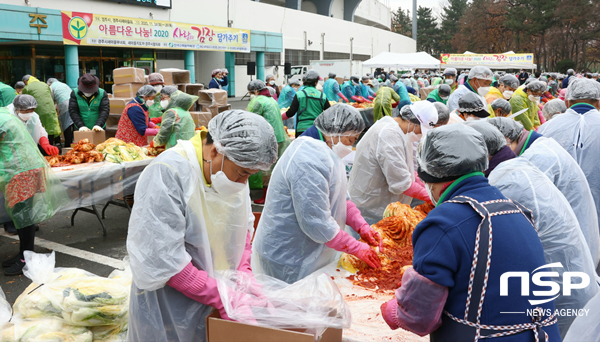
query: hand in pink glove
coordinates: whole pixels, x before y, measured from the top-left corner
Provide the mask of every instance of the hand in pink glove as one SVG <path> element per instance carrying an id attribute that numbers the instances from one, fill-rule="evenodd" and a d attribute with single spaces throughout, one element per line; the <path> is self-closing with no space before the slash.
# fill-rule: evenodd
<path id="1" fill-rule="evenodd" d="M 356 232 L 360 234 L 361 238 L 366 241 L 369 245 L 380 248 L 379 252 L 383 252 L 382 240 L 379 233 L 375 232 L 365 220 L 361 215 L 360 211 L 352 201 L 347 200 L 346 224 L 353 228 Z"/>
<path id="2" fill-rule="evenodd" d="M 154 122 L 150 121 L 149 121 L 147 126 L 149 127 L 147 128 L 155 128 L 156 126 L 156 124 Z"/>
<path id="3" fill-rule="evenodd" d="M 381 267 L 381 263 L 377 254 L 370 246 L 357 240 L 341 229 L 336 236 L 325 245 L 336 250 L 351 254 L 359 258 L 373 268 L 377 268 Z"/>
<path id="4" fill-rule="evenodd" d="M 358 96 L 353 96 L 350 98 L 356 102 L 357 102 L 361 103 L 364 102 L 362 98 Z"/>
<path id="5" fill-rule="evenodd" d="M 374 100 L 375 98 L 374 97 L 369 95 L 368 98 L 370 100 Z"/>
<path id="6" fill-rule="evenodd" d="M 383 251 L 383 244 L 382 239 L 379 233 L 374 230 L 370 225 L 366 224 L 356 230 L 359 234 L 363 240 L 364 240 L 370 245 L 374 247 L 379 247 L 379 252 L 382 253 Z"/>
<path id="7" fill-rule="evenodd" d="M 340 91 L 337 95 L 342 99 L 348 103 L 349 103 L 349 101 Z"/>
<path id="8" fill-rule="evenodd" d="M 156 136 L 158 134 L 159 130 L 160 129 L 154 128 L 147 128 L 145 132 L 145 136 Z"/>
<path id="9" fill-rule="evenodd" d="M 404 190 L 404 194 L 410 197 L 414 198 L 430 203 L 432 203 L 430 198 L 424 186 L 416 182 L 413 182 L 410 188 L 405 191 Z"/>
<path id="10" fill-rule="evenodd" d="M 396 330 L 400 327 L 400 323 L 398 322 L 397 311 L 398 303 L 395 297 L 389 301 L 382 304 L 380 308 L 382 315 L 382 317 L 384 320 L 392 330 Z"/>
<path id="11" fill-rule="evenodd" d="M 289 119 L 287 115 L 287 112 L 286 112 L 282 114 L 281 115 L 282 121 L 284 121 L 288 119 Z"/>

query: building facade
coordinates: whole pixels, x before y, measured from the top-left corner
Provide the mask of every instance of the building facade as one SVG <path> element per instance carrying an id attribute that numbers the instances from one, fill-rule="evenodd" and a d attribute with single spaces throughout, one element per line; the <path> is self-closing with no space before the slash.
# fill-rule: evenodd
<path id="1" fill-rule="evenodd" d="M 75 88 L 78 77 L 87 72 L 95 74 L 100 78 L 102 87 L 111 93 L 112 71 L 116 67 L 133 66 L 145 68 L 149 73 L 165 68 L 177 68 L 191 70 L 192 82 L 208 84 L 213 69 L 226 67 L 230 72 L 229 92 L 232 97 L 246 94 L 246 86 L 251 78 L 261 78 L 270 73 L 276 76 L 280 85 L 283 81 L 284 63 L 288 62 L 294 65 L 308 65 L 310 60 L 345 59 L 366 60 L 382 52 L 416 52 L 415 40 L 390 32 L 391 12 L 380 0 L 260 0 L 118 0 L 0 0 L 0 80 L 12 85 L 27 73 L 44 80 L 53 76 Z M 88 39 L 86 44 L 75 44 L 67 39 L 63 30 L 76 15 L 84 18 L 86 14 L 110 17 L 125 24 L 117 26 L 116 38 L 127 39 L 127 23 L 134 23 L 129 30 L 135 36 L 136 23 L 163 26 L 192 25 L 211 27 L 217 32 L 248 32 L 248 47 L 241 48 L 234 45 L 222 47 L 206 46 L 199 44 L 169 46 L 151 43 L 157 41 L 168 41 L 170 37 L 143 37 L 140 27 L 140 39 L 134 42 L 110 40 L 108 25 L 104 32 L 107 39 Z M 256 75 L 248 76 L 247 61 L 256 61 Z M 159 31 L 160 27 L 154 26 L 154 31 Z"/>

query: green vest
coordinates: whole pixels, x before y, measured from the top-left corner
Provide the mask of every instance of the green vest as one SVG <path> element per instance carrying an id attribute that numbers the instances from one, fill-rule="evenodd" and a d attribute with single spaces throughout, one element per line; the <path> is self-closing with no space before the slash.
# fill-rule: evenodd
<path id="1" fill-rule="evenodd" d="M 96 95 L 89 104 L 77 91 L 76 96 L 80 114 L 82 119 L 84 123 L 87 128 L 91 129 L 95 126 L 99 116 L 100 103 L 104 95 L 104 89 L 99 88 L 97 97 Z"/>
<path id="2" fill-rule="evenodd" d="M 155 102 L 149 108 L 149 118 L 157 118 L 162 116 L 163 114 L 163 108 L 162 108 L 159 100 L 155 100 Z M 155 98 L 160 99 L 160 94 L 157 94 Z"/>
<path id="3" fill-rule="evenodd" d="M 296 96 L 299 103 L 299 107 L 296 116 L 297 114 L 296 132 L 304 132 L 313 125 L 314 121 L 324 110 L 327 99 L 325 95 L 314 87 L 308 86 L 301 91 L 297 92 Z"/>

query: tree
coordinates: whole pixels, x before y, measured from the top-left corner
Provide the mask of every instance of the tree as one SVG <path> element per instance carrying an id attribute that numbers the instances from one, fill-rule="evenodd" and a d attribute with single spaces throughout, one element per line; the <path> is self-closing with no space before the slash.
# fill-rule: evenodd
<path id="1" fill-rule="evenodd" d="M 452 45 L 452 40 L 459 31 L 460 29 L 459 23 L 468 7 L 467 0 L 448 0 L 448 6 L 443 7 L 441 15 L 441 25 L 439 49 L 443 53 L 448 53 L 465 52 L 463 51 L 459 51 L 456 47 Z"/>
<path id="2" fill-rule="evenodd" d="M 432 55 L 439 54 L 439 49 L 440 31 L 437 25 L 436 19 L 433 16 L 432 10 L 431 8 L 419 6 L 417 13 L 417 50 L 426 52 Z"/>
<path id="3" fill-rule="evenodd" d="M 392 31 L 396 33 L 410 37 L 412 37 L 412 22 L 409 10 L 404 11 L 399 7 L 396 12 L 392 12 Z"/>

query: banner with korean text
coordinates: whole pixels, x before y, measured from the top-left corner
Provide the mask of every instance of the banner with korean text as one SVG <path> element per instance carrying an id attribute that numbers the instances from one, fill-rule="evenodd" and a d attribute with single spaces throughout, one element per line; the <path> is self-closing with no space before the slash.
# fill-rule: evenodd
<path id="1" fill-rule="evenodd" d="M 182 23 L 111 16 L 79 12 L 62 11 L 63 43 L 69 45 L 164 49 L 195 50 L 230 51 L 237 52 L 250 52 L 250 30 Z"/>
<path id="2" fill-rule="evenodd" d="M 512 67 L 517 66 L 528 67 L 532 66 L 534 62 L 533 54 L 442 54 L 440 59 L 442 67 L 445 65 L 459 66 L 461 65 L 468 66 L 481 65 L 503 67 L 501 66 Z"/>

